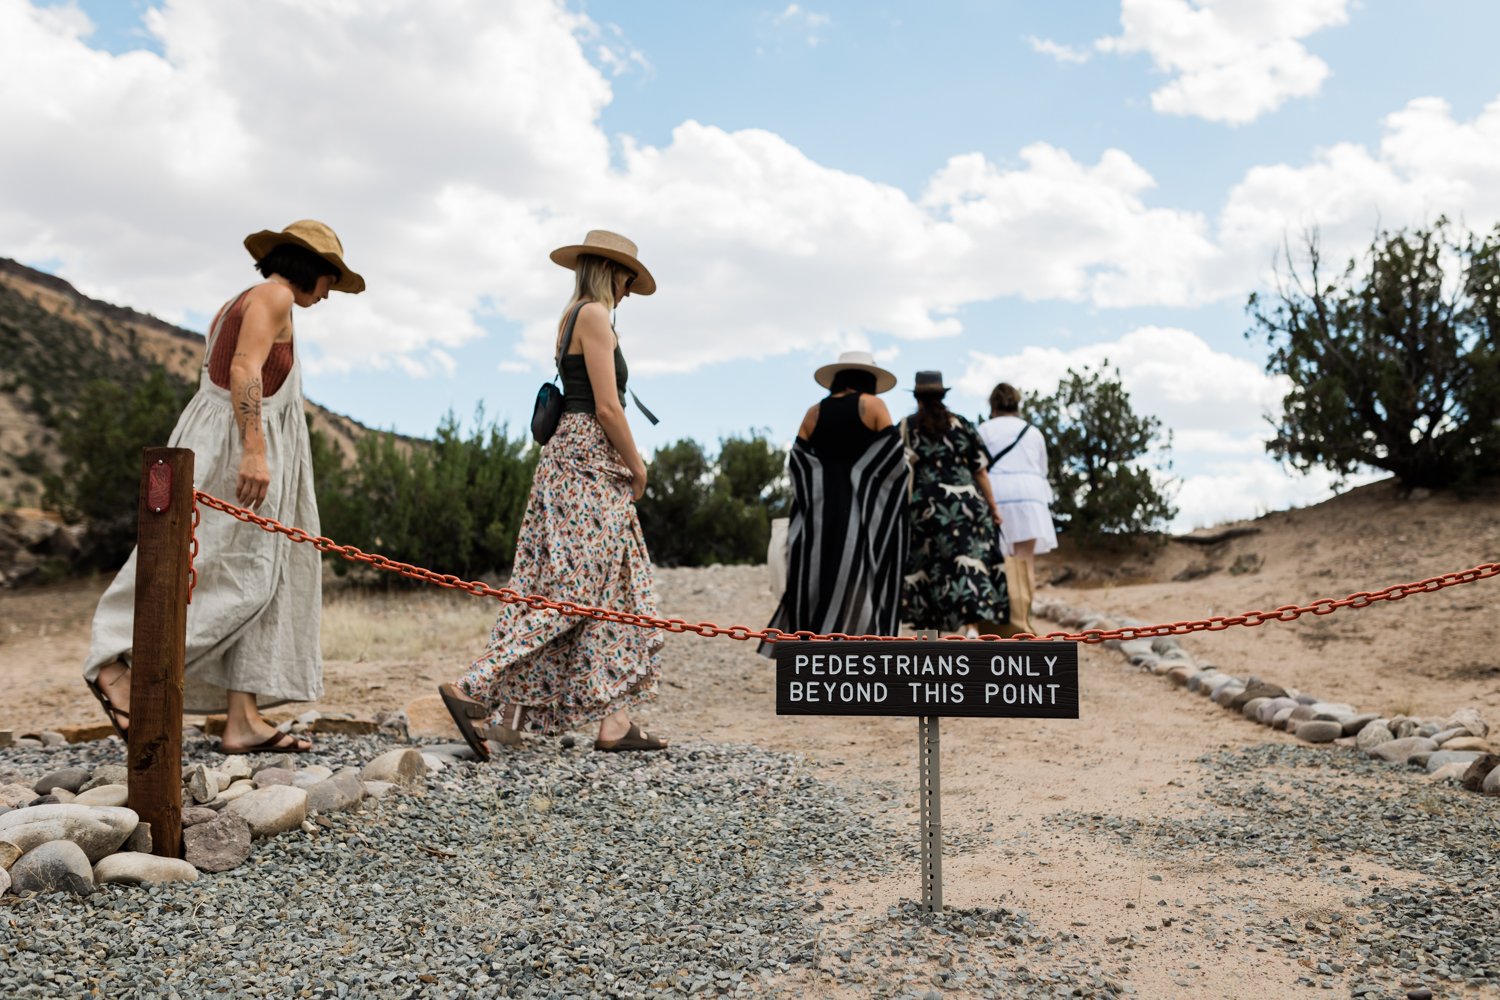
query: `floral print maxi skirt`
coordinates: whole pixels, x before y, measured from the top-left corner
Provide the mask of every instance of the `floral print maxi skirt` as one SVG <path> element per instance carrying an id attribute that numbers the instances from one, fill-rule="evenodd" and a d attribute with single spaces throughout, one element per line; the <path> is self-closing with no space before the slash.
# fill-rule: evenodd
<path id="1" fill-rule="evenodd" d="M 629 474 L 593 414 L 567 413 L 541 454 L 520 531 L 510 587 L 522 593 L 652 616 L 658 613 L 651 565 L 633 500 Z M 490 723 L 501 725 L 505 706 L 523 706 L 521 730 L 554 735 L 655 699 L 660 667 L 661 632 L 508 603 L 503 604 L 485 652 L 457 684 L 463 693 L 491 707 Z"/>

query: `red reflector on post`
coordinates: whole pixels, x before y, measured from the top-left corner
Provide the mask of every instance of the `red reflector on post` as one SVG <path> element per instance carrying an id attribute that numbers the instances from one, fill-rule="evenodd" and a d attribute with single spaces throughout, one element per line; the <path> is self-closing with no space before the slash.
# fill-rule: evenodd
<path id="1" fill-rule="evenodd" d="M 147 506 L 153 513 L 163 513 L 170 507 L 172 487 L 172 467 L 164 462 L 159 461 L 149 467 L 147 490 Z"/>

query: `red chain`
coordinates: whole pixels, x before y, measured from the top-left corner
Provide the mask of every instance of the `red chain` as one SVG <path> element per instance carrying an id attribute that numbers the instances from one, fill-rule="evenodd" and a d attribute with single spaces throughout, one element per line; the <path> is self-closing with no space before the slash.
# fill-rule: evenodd
<path id="1" fill-rule="evenodd" d="M 188 588 L 187 603 L 191 605 L 193 593 L 197 583 L 196 561 L 199 551 L 197 532 L 201 517 L 201 508 L 195 503 L 193 509 L 191 522 L 190 555 L 188 574 Z"/>
<path id="2" fill-rule="evenodd" d="M 200 491 L 195 491 L 195 501 L 300 543 L 310 543 L 323 552 L 412 579 L 528 607 L 675 633 L 693 632 L 700 635 L 769 642 L 803 640 L 815 641 L 838 640 L 916 641 L 916 636 L 855 635 L 838 633 L 818 634 L 808 631 L 788 632 L 773 628 L 756 630 L 740 625 L 725 627 L 711 623 L 659 618 L 522 594 L 510 588 L 493 588 L 480 581 L 466 581 L 335 542 L 238 507 Z M 1397 601 L 1418 593 L 1427 593 L 1500 575 L 1500 563 L 1484 563 L 1469 569 L 1409 583 L 1396 584 L 1375 592 L 1359 592 L 1340 599 L 1321 598 L 1306 605 L 1284 605 L 1271 611 L 1249 611 L 1242 614 L 1146 626 L 1011 636 L 1010 640 L 1046 640 L 1091 643 L 1188 634 L 1203 631 L 1221 631 L 1234 626 L 1256 627 L 1273 621 L 1290 622 L 1305 614 L 1326 615 L 1343 608 L 1363 608 L 1382 601 Z M 1002 636 L 984 635 L 982 640 L 1000 640 Z M 195 534 L 192 552 L 198 552 Z"/>

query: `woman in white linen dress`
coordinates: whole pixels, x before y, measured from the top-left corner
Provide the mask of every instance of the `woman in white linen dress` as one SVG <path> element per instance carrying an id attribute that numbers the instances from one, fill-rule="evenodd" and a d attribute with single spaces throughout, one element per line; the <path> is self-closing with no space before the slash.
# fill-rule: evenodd
<path id="1" fill-rule="evenodd" d="M 320 533 L 292 314 L 293 307 L 310 308 L 335 291 L 359 293 L 365 280 L 344 264 L 342 244 L 332 229 L 316 220 L 301 220 L 280 231 L 263 230 L 246 238 L 245 245 L 264 279 L 221 307 L 208 333 L 199 388 L 180 416 L 167 444 L 193 450 L 195 487 L 316 535 Z M 220 748 L 225 753 L 308 752 L 310 741 L 278 731 L 260 716 L 258 708 L 290 701 L 316 701 L 323 691 L 320 647 L 321 567 L 318 550 L 219 513 L 207 513 L 198 526 L 197 584 L 187 609 L 184 709 L 196 712 L 227 712 Z M 122 739 L 129 725 L 136 560 L 134 551 L 100 600 L 94 619 L 84 678 Z"/>
<path id="2" fill-rule="evenodd" d="M 1053 496 L 1049 481 L 1046 442 L 1041 432 L 1019 416 L 1020 393 L 1014 386 L 1000 382 L 990 394 L 991 419 L 979 425 L 978 432 L 991 457 L 989 480 L 1000 514 L 1006 577 L 1010 596 L 1010 624 L 1021 632 L 1034 633 L 1029 617 L 1034 589 L 1034 556 L 1054 550 L 1058 546 L 1050 509 Z"/>

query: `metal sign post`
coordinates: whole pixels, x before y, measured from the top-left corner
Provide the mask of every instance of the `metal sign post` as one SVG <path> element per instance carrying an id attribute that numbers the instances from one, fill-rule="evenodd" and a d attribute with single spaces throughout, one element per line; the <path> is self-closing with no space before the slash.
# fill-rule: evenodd
<path id="1" fill-rule="evenodd" d="M 1079 701 L 1077 643 L 941 640 L 926 632 L 913 643 L 864 640 L 778 642 L 777 647 L 777 715 L 879 715 L 917 717 L 922 907 L 930 913 L 942 910 L 941 846 L 940 717 L 1078 719 Z"/>
<path id="2" fill-rule="evenodd" d="M 918 718 L 918 770 L 920 873 L 922 888 L 922 908 L 928 912 L 939 912 L 942 908 L 942 857 L 940 779 L 940 740 L 939 717 L 925 715 Z M 937 632 L 922 631 L 917 633 L 918 640 L 931 641 L 939 639 Z"/>
<path id="3" fill-rule="evenodd" d="M 923 910 L 937 912 L 942 909 L 942 853 L 941 828 L 939 717 L 925 716 L 918 720 L 919 791 L 920 807 L 920 849 Z"/>

